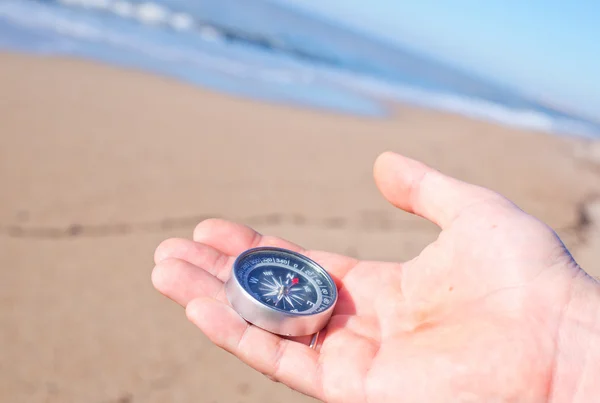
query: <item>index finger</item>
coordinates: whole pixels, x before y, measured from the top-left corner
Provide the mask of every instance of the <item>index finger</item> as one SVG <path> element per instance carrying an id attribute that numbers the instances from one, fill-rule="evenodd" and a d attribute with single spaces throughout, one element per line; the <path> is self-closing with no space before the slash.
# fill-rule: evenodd
<path id="1" fill-rule="evenodd" d="M 171 256 L 186 259 L 195 264 L 206 269 L 224 281 L 228 279 L 235 259 L 239 254 L 250 248 L 269 246 L 282 248 L 303 254 L 321 265 L 338 283 L 357 263 L 356 259 L 342 255 L 323 251 L 307 250 L 296 244 L 276 236 L 263 235 L 243 224 L 220 219 L 211 219 L 201 222 L 194 231 L 194 239 L 196 246 L 183 247 L 182 240 L 178 241 L 180 246 L 179 250 L 187 252 L 186 257 L 178 256 Z"/>

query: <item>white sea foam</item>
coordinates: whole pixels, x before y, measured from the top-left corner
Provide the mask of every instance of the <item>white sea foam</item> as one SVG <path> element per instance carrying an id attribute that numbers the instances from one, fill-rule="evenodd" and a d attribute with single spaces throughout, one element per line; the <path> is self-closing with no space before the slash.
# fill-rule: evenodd
<path id="1" fill-rule="evenodd" d="M 194 25 L 194 20 L 192 16 L 186 13 L 179 12 L 175 12 L 160 4 L 151 2 L 138 3 L 122 0 L 57 0 L 59 3 L 74 7 L 82 7 L 88 9 L 95 9 L 108 11 L 120 17 L 134 19 L 143 24 L 150 25 L 165 25 L 179 31 L 191 29 Z"/>
<path id="2" fill-rule="evenodd" d="M 171 14 L 169 10 L 162 6 L 154 3 L 141 3 L 136 8 L 136 14 L 137 20 L 144 24 L 150 25 L 163 24 L 167 22 L 170 18 Z"/>
<path id="3" fill-rule="evenodd" d="M 108 9 L 118 16 L 125 18 L 129 18 L 135 16 L 135 10 L 134 5 L 130 3 L 125 1 L 113 1 L 108 5 Z"/>
<path id="4" fill-rule="evenodd" d="M 170 16 L 170 18 L 167 23 L 174 29 L 181 31 L 189 30 L 193 28 L 195 24 L 194 25 L 194 20 L 189 14 L 183 13 L 175 13 Z"/>

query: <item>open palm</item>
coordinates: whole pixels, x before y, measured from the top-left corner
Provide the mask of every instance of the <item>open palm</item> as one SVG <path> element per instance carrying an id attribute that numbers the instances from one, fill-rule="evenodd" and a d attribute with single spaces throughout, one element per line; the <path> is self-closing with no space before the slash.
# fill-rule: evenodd
<path id="1" fill-rule="evenodd" d="M 563 308 L 568 304 L 573 283 L 583 273 L 553 231 L 496 193 L 450 178 L 415 161 L 386 152 L 375 163 L 375 181 L 386 199 L 401 209 L 434 221 L 442 230 L 439 237 L 412 260 L 402 263 L 363 261 L 327 252 L 306 250 L 283 239 L 262 235 L 243 225 L 214 219 L 200 223 L 194 233 L 194 240 L 169 239 L 157 247 L 152 281 L 159 291 L 185 307 L 188 318 L 215 343 L 258 371 L 303 393 L 328 402 L 450 402 L 501 401 L 537 402 L 562 393 L 553 382 L 558 335 Z M 339 300 L 331 320 L 320 336 L 317 350 L 309 349 L 306 340 L 281 338 L 247 323 L 228 304 L 223 287 L 236 256 L 245 250 L 257 246 L 279 246 L 303 253 L 327 268 L 339 288 Z"/>

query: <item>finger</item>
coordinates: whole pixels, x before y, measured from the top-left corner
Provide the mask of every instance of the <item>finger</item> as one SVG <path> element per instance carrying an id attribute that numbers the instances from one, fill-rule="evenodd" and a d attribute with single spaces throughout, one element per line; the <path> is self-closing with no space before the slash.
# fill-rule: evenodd
<path id="1" fill-rule="evenodd" d="M 388 201 L 397 207 L 430 220 L 442 228 L 447 228 L 450 224 L 464 209 L 477 203 L 494 200 L 504 200 L 501 196 L 491 190 L 463 182 L 443 174 L 419 162 L 391 152 L 387 152 L 380 155 L 377 159 L 374 166 L 374 176 L 376 184 L 383 195 Z"/>
<path id="2" fill-rule="evenodd" d="M 226 300 L 223 283 L 215 277 L 201 268 L 197 267 L 186 261 L 172 258 L 168 258 L 157 264 L 153 270 L 151 278 L 154 286 L 159 292 L 179 304 L 185 307 L 192 300 L 199 297 L 208 297 L 218 299 L 222 301 Z"/>
<path id="3" fill-rule="evenodd" d="M 197 226 L 194 232 L 194 240 L 209 246 L 223 255 L 228 255 L 232 258 L 226 259 L 220 255 L 219 259 L 212 257 L 219 264 L 215 271 L 219 272 L 219 278 L 225 282 L 228 277 L 235 257 L 247 249 L 256 247 L 271 246 L 283 248 L 303 254 L 321 265 L 334 279 L 339 286 L 344 277 L 359 261 L 343 255 L 321 251 L 308 251 L 293 243 L 277 237 L 260 234 L 248 226 L 241 224 L 219 219 L 210 219 L 204 221 Z M 180 247 L 186 251 L 186 256 L 199 262 L 202 258 L 193 254 L 204 253 L 203 247 L 192 247 L 188 245 Z M 209 267 L 199 264 L 204 268 Z M 213 269 L 206 269 L 212 272 Z"/>
<path id="4" fill-rule="evenodd" d="M 170 256 L 159 261 L 152 273 L 152 281 L 155 288 L 164 295 L 185 307 L 192 300 L 199 297 L 208 297 L 213 298 L 230 305 L 225 292 L 224 283 L 211 275 L 208 271 L 189 262 L 184 260 L 178 259 L 173 256 Z M 285 337 L 291 340 L 307 345 L 309 344 L 312 336 L 289 337 Z"/>
<path id="5" fill-rule="evenodd" d="M 283 383 L 300 392 L 317 398 L 321 397 L 321 386 L 318 374 L 318 353 L 305 345 L 280 337 L 249 324 L 234 311 L 230 306 L 210 298 L 198 298 L 190 302 L 186 309 L 186 314 L 189 320 L 197 326 L 213 343 L 234 355 L 249 366 L 275 380 Z"/>
<path id="6" fill-rule="evenodd" d="M 227 299 L 223 283 L 202 269 L 182 260 L 173 258 L 168 258 L 159 262 L 152 272 L 152 281 L 156 289 L 164 295 L 181 305 L 185 307 L 191 300 L 201 297 L 209 297 L 230 305 L 229 299 Z M 307 345 L 309 345 L 312 336 L 287 337 L 285 338 Z"/>
<path id="7" fill-rule="evenodd" d="M 156 289 L 164 295 L 185 307 L 191 300 L 201 297 L 206 297 L 213 298 L 230 306 L 230 303 L 226 296 L 224 284 L 201 268 L 195 266 L 183 260 L 172 258 L 168 258 L 159 262 L 152 272 L 152 281 Z M 291 340 L 307 345 L 309 344 L 312 336 L 289 337 L 285 337 Z"/>
<path id="8" fill-rule="evenodd" d="M 157 264 L 166 259 L 173 258 L 184 260 L 194 265 L 202 268 L 223 282 L 229 278 L 231 268 L 234 258 L 208 245 L 186 239 L 172 238 L 164 241 L 158 246 L 155 252 L 155 263 Z"/>
<path id="9" fill-rule="evenodd" d="M 172 238 L 164 241 L 158 246 L 155 252 L 155 261 L 157 265 L 168 259 L 177 259 L 186 261 L 193 265 L 201 268 L 216 277 L 222 282 L 226 282 L 230 275 L 231 270 L 235 257 L 226 255 L 215 249 L 207 245 L 189 240 L 176 238 Z M 358 264 L 357 260 L 349 257 L 333 253 L 318 251 L 305 251 L 304 254 L 326 269 L 340 288 L 342 283 L 342 279 L 346 278 L 347 273 L 356 268 Z M 342 313 L 356 313 L 356 301 L 347 300 L 349 301 L 340 301 L 336 310 Z M 176 275 L 176 272 L 172 272 L 171 275 Z"/>
<path id="10" fill-rule="evenodd" d="M 277 237 L 265 236 L 257 232 L 251 228 L 242 224 L 220 219 L 207 219 L 198 224 L 194 231 L 193 238 L 196 242 L 200 242 L 211 246 L 225 254 L 232 256 L 236 256 L 248 249 L 260 246 L 270 246 L 283 248 L 298 252 L 303 252 L 303 248 L 293 243 Z"/>

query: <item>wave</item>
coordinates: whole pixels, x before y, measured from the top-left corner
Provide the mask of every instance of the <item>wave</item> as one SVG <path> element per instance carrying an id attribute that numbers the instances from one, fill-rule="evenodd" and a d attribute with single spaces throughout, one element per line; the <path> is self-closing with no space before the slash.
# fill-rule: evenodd
<path id="1" fill-rule="evenodd" d="M 124 18 L 134 18 L 140 22 L 146 24 L 163 24 L 177 30 L 187 30 L 194 28 L 194 19 L 190 14 L 173 12 L 167 8 L 158 4 L 152 3 L 144 3 L 140 4 L 119 0 L 56 0 L 56 3 L 68 6 L 78 6 L 84 8 L 110 12 Z"/>
<path id="2" fill-rule="evenodd" d="M 381 99 L 394 101 L 437 110 L 444 111 L 520 129 L 533 130 L 565 135 L 574 135 L 592 138 L 600 136 L 600 130 L 593 124 L 573 118 L 563 117 L 557 117 L 532 109 L 514 108 L 472 97 L 444 92 L 427 90 L 418 87 L 407 85 L 391 85 L 387 82 L 367 77 L 336 73 L 328 76 L 329 80 Z"/>
<path id="3" fill-rule="evenodd" d="M 305 103 L 348 110 L 355 113 L 378 114 L 378 110 L 385 110 L 381 101 L 396 101 L 459 114 L 508 126 L 553 133 L 596 137 L 600 136 L 600 130 L 592 123 L 563 114 L 550 113 L 535 107 L 512 107 L 505 104 L 454 92 L 410 83 L 400 83 L 347 68 L 342 64 L 304 52 L 301 57 L 283 42 L 276 39 L 229 29 L 202 21 L 190 14 L 174 11 L 157 3 L 138 3 L 119 0 L 58 0 L 41 2 L 25 1 L 5 1 L 0 4 L 0 19 L 33 32 L 51 32 L 61 38 L 62 42 L 46 42 L 45 53 L 81 54 L 85 44 L 100 44 L 121 52 L 142 55 L 148 59 L 147 63 L 138 67 L 153 69 L 153 65 L 163 63 L 160 72 L 192 81 L 200 75 L 210 72 L 238 80 L 235 85 L 221 85 L 227 90 L 240 87 L 242 82 L 262 85 L 263 91 L 283 97 L 283 87 L 295 95 L 289 95 L 286 100 L 299 100 Z M 104 13 L 120 21 L 129 21 L 144 27 L 146 31 L 120 26 L 95 18 L 87 18 L 67 12 L 72 7 Z M 242 49 L 247 46 L 262 49 L 264 54 L 250 54 Z M 166 32 L 165 27 L 176 39 L 153 36 Z M 118 63 L 123 58 L 115 57 L 109 61 Z M 232 42 L 243 47 L 226 47 Z M 64 40 L 69 40 L 70 46 L 64 46 Z"/>
<path id="4" fill-rule="evenodd" d="M 220 24 L 207 18 L 200 18 L 189 13 L 173 10 L 161 3 L 115 0 L 37 0 L 42 2 L 55 3 L 73 7 L 79 7 L 83 9 L 109 13 L 122 18 L 134 20 L 143 25 L 197 33 L 205 40 L 240 43 L 274 52 L 281 52 L 294 57 L 307 60 L 313 63 L 318 63 L 330 65 L 339 65 L 343 64 L 340 60 L 322 52 L 314 52 L 307 48 L 296 46 L 288 40 L 281 39 L 276 36 L 249 30 L 240 29 L 224 23 Z"/>
<path id="5" fill-rule="evenodd" d="M 282 82 L 294 80 L 290 71 L 282 69 L 272 69 L 258 64 L 254 65 L 245 61 L 239 61 L 226 57 L 222 57 L 180 45 L 176 47 L 154 42 L 141 35 L 106 29 L 100 24 L 95 24 L 55 14 L 51 9 L 39 9 L 33 14 L 29 9 L 27 13 L 14 3 L 0 4 L 0 16 L 8 19 L 13 23 L 25 27 L 52 31 L 57 34 L 64 35 L 70 38 L 108 44 L 126 50 L 144 54 L 158 60 L 175 63 L 189 63 L 199 67 L 211 69 L 240 77 Z M 65 3 L 92 3 L 97 4 L 110 2 L 105 0 L 60 0 Z M 204 39 L 213 41 L 216 34 Z M 117 4 L 127 2 L 117 1 L 112 1 Z"/>

